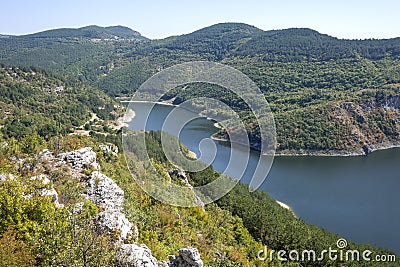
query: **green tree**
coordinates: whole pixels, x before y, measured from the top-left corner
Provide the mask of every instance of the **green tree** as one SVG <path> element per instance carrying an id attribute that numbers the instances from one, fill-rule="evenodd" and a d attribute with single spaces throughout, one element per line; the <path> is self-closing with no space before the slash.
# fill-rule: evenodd
<path id="1" fill-rule="evenodd" d="M 38 152 L 42 149 L 44 148 L 45 143 L 46 143 L 44 139 L 36 133 L 32 134 L 34 135 L 30 135 L 23 138 L 20 143 L 21 145 L 21 151 L 24 153 L 28 154 L 32 154 Z"/>

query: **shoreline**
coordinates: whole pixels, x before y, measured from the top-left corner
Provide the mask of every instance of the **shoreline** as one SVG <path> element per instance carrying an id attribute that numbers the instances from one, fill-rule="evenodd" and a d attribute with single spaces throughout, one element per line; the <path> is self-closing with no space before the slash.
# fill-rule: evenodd
<path id="1" fill-rule="evenodd" d="M 275 151 L 274 156 L 281 157 L 287 156 L 288 157 L 345 157 L 366 156 L 374 152 L 384 150 L 396 148 L 400 148 L 400 143 L 398 144 L 392 144 L 384 146 L 374 146 L 370 147 L 370 152 L 366 153 L 363 151 L 343 151 L 342 153 L 332 152 L 333 153 L 328 152 L 324 153 L 325 152 L 312 152 L 314 151 L 306 152 L 279 152 Z M 122 100 L 121 103 L 136 103 L 134 102 L 143 103 L 149 103 L 166 106 L 179 107 L 179 105 L 175 105 L 169 102 L 154 102 L 145 100 L 141 101 L 139 100 L 135 101 L 127 100 Z M 121 122 L 124 125 L 121 127 L 128 127 L 128 123 L 136 116 L 135 112 L 131 109 L 128 110 L 133 112 L 133 116 L 129 116 Z M 228 140 L 211 135 L 210 138 L 213 140 L 223 142 L 229 142 Z M 203 117 L 207 119 L 214 122 L 213 126 L 218 129 L 222 129 L 221 125 L 217 122 L 209 118 Z M 250 146 L 250 149 L 261 153 L 261 151 L 254 146 Z M 122 117 L 123 119 L 127 114 L 127 113 Z"/>
<path id="2" fill-rule="evenodd" d="M 286 157 L 284 156 L 291 157 L 348 157 L 367 156 L 373 153 L 374 152 L 391 149 L 398 148 L 400 148 L 400 144 L 391 144 L 386 146 L 382 146 L 370 147 L 370 152 L 366 153 L 365 152 L 347 151 L 348 152 L 343 151 L 343 153 L 331 152 L 333 153 L 327 152 L 326 153 L 320 152 L 311 151 L 309 152 L 298 152 L 300 153 L 292 152 L 276 152 L 276 149 L 274 155 L 274 156 L 281 157 Z M 229 142 L 229 140 L 212 135 L 210 138 L 215 141 L 224 142 Z M 250 145 L 250 149 L 257 152 L 261 153 L 261 151 L 255 147 L 251 146 Z M 218 128 L 222 129 L 221 128 L 215 125 L 215 124 L 219 124 L 215 122 L 214 126 L 214 127 Z"/>
<path id="3" fill-rule="evenodd" d="M 282 202 L 275 199 L 275 202 L 280 206 L 285 209 L 289 211 L 293 214 L 294 217 L 298 218 L 297 216 L 291 207 L 285 203 Z"/>
<path id="4" fill-rule="evenodd" d="M 178 106 L 168 102 L 155 102 L 144 100 L 143 101 L 139 100 L 131 101 L 133 100 L 125 100 L 121 101 L 118 102 L 122 103 L 147 103 L 161 105 L 169 106 L 180 107 Z"/>
<path id="5" fill-rule="evenodd" d="M 136 115 L 135 111 L 131 109 L 127 108 L 127 112 L 121 117 L 117 118 L 116 122 L 117 124 L 116 128 L 119 129 L 123 128 L 124 127 L 128 127 L 130 122 L 131 122 Z"/>
<path id="6" fill-rule="evenodd" d="M 295 156 L 302 157 L 308 156 L 311 157 L 352 157 L 363 156 L 367 156 L 375 152 L 391 149 L 398 148 L 400 148 L 400 144 L 390 144 L 392 145 L 383 146 L 375 148 L 371 148 L 371 151 L 367 153 L 363 152 L 353 152 L 333 153 L 318 153 L 320 152 L 315 153 L 311 152 L 312 153 L 289 153 L 285 154 L 285 152 L 283 153 L 275 153 L 275 156 L 280 156 L 297 157 Z"/>
<path id="7" fill-rule="evenodd" d="M 186 156 L 190 158 L 191 159 L 197 160 L 198 159 L 196 153 L 188 149 L 188 152 Z"/>

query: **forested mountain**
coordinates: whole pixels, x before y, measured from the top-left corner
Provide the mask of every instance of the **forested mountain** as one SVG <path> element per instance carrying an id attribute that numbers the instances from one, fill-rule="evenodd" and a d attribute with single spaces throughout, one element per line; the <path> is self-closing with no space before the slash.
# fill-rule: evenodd
<path id="1" fill-rule="evenodd" d="M 19 36 L 9 36 L 6 38 L 0 38 L 0 62 L 14 66 L 33 66 L 62 73 L 67 74 L 76 79 L 87 82 L 93 82 L 109 72 L 114 68 L 113 62 L 120 58 L 121 52 L 126 53 L 138 45 L 136 43 L 146 42 L 147 38 L 143 37 L 137 32 L 126 27 L 118 26 L 105 27 L 93 26 L 88 26 L 77 29 L 56 29 L 29 35 Z"/>
<path id="2" fill-rule="evenodd" d="M 93 86 L 98 87 L 111 96 L 131 95 L 146 79 L 160 70 L 178 63 L 196 60 L 216 61 L 236 68 L 250 77 L 258 85 L 268 101 L 275 116 L 277 127 L 279 153 L 320 153 L 342 154 L 361 153 L 399 143 L 399 107 L 396 103 L 399 96 L 400 72 L 400 38 L 381 40 L 344 40 L 322 34 L 310 29 L 296 28 L 282 30 L 264 31 L 252 26 L 240 23 L 222 23 L 198 30 L 192 33 L 158 40 L 149 40 L 137 38 L 108 39 L 108 33 L 135 36 L 135 34 L 122 27 L 102 27 L 90 26 L 78 29 L 61 29 L 25 36 L 0 38 L 0 62 L 15 65 L 38 66 L 48 70 L 54 70 L 78 79 Z M 248 122 L 252 143 L 259 144 L 259 137 L 256 129 Z M 193 96 L 195 92 L 181 92 L 183 99 Z M 94 36 L 104 38 L 93 40 Z"/>
<path id="3" fill-rule="evenodd" d="M 35 38 L 85 38 L 116 39 L 120 38 L 131 39 L 144 40 L 148 39 L 140 35 L 140 33 L 131 29 L 127 27 L 121 26 L 115 26 L 103 27 L 93 25 L 75 29 L 73 28 L 69 28 L 49 30 L 42 32 L 26 35 L 22 37 Z"/>
<path id="4" fill-rule="evenodd" d="M 167 49 L 184 51 L 194 53 L 194 54 L 205 55 L 210 53 L 215 55 L 216 59 L 220 60 L 228 55 L 228 53 L 239 47 L 248 40 L 255 36 L 262 33 L 263 31 L 255 27 L 246 24 L 238 23 L 222 23 L 207 27 L 189 34 L 169 38 L 159 41 L 159 45 L 156 41 L 153 49 L 160 49 L 164 48 Z"/>
<path id="5" fill-rule="evenodd" d="M 243 56 L 253 55 L 262 55 L 267 56 L 268 60 L 286 61 L 313 60 L 319 61 L 334 60 L 348 58 L 356 58 L 361 57 L 371 59 L 381 59 L 387 56 L 398 57 L 400 54 L 400 38 L 385 40 L 343 40 L 332 37 L 325 34 L 321 34 L 314 30 L 303 28 L 292 28 L 292 29 L 268 31 L 256 36 L 238 48 L 235 54 Z"/>
<path id="6" fill-rule="evenodd" d="M 381 266 L 381 262 L 316 260 L 308 259 L 297 262 L 282 262 L 276 255 L 261 262 L 256 256 L 265 244 L 269 250 L 315 250 L 319 252 L 331 247 L 336 249 L 339 236 L 306 223 L 262 192 L 249 193 L 247 185 L 240 184 L 217 202 L 204 207 L 182 208 L 164 204 L 147 195 L 136 182 L 121 151 L 122 132 L 109 126 L 125 110 L 111 97 L 131 95 L 143 81 L 161 69 L 189 60 L 209 60 L 221 62 L 241 70 L 256 82 L 268 100 L 275 115 L 278 135 L 278 153 L 339 153 L 364 152 L 399 142 L 400 76 L 399 39 L 354 41 L 336 39 L 308 29 L 293 29 L 266 32 L 248 25 L 236 23 L 224 23 L 205 28 L 190 34 L 149 41 L 126 27 L 103 27 L 91 26 L 78 29 L 62 29 L 24 36 L 0 36 L 0 159 L 0 266 L 127 266 L 116 259 L 122 245 L 130 245 L 148 259 L 148 250 L 132 243 L 146 244 L 157 259 L 164 260 L 181 248 L 192 246 L 197 248 L 206 266 Z M 166 98 L 174 98 L 177 103 L 194 96 L 211 96 L 222 100 L 238 111 L 250 130 L 250 136 L 256 149 L 259 136 L 243 103 L 223 89 L 198 83 L 171 92 Z M 168 172 L 171 183 L 182 183 L 182 179 L 169 175 L 171 170 L 181 172 L 164 157 L 160 132 L 145 133 L 151 163 L 165 177 Z M 197 173 L 185 172 L 189 185 L 198 186 L 214 180 L 219 174 L 209 167 Z M 370 250 L 376 255 L 393 255 L 390 251 L 368 245 L 349 242 L 347 248 L 351 250 Z M 149 163 L 133 160 L 135 176 L 150 177 Z M 122 227 L 126 228 L 125 237 L 121 241 Z M 398 258 L 386 266 L 396 266 Z M 131 261 L 138 261 L 131 251 Z"/>
<path id="7" fill-rule="evenodd" d="M 97 89 L 65 77 L 59 75 L 46 72 L 37 68 L 21 67 L 14 67 L 0 66 L 0 132 L 2 136 L 7 139 L 12 139 L 19 143 L 22 140 L 28 140 L 36 135 L 38 139 L 49 140 L 53 137 L 73 132 L 78 129 L 94 116 L 99 120 L 108 121 L 113 120 L 124 111 L 116 106 L 117 103 L 105 94 Z M 36 150 L 38 148 L 30 147 L 26 151 Z"/>

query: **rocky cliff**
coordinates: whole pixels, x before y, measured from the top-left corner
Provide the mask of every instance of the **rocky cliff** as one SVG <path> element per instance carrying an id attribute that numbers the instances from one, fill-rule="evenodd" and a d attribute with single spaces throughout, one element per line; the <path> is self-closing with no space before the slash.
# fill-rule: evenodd
<path id="1" fill-rule="evenodd" d="M 84 147 L 73 151 L 66 152 L 55 155 L 47 149 L 43 150 L 37 154 L 35 160 L 46 164 L 52 168 L 57 169 L 67 168 L 76 177 L 78 177 L 85 189 L 84 197 L 93 203 L 98 207 L 99 211 L 93 220 L 93 231 L 102 234 L 117 234 L 114 241 L 116 248 L 116 260 L 120 266 L 137 267 L 147 267 L 162 266 L 181 267 L 192 266 L 203 267 L 203 262 L 197 249 L 189 247 L 180 249 L 177 256 L 171 255 L 168 260 L 159 261 L 153 257 L 149 248 L 144 244 L 124 244 L 128 240 L 134 240 L 138 238 L 139 233 L 137 228 L 134 223 L 130 222 L 124 214 L 124 192 L 113 180 L 102 173 L 100 165 L 97 161 L 96 152 L 90 147 Z M 41 196 L 46 197 L 51 197 L 52 201 L 57 207 L 62 208 L 63 204 L 58 200 L 62 199 L 59 192 L 55 190 L 49 177 L 44 174 L 39 174 L 29 178 L 35 185 L 33 190 Z M 99 150 L 110 156 L 117 156 L 118 150 L 110 145 L 100 145 Z M 0 174 L 0 182 L 10 179 L 14 179 L 14 176 L 10 174 Z M 82 208 L 83 203 L 76 203 L 75 212 L 79 212 Z M 38 172 L 40 163 L 33 166 L 30 165 L 24 168 L 35 168 Z M 29 194 L 23 197 L 30 198 Z"/>

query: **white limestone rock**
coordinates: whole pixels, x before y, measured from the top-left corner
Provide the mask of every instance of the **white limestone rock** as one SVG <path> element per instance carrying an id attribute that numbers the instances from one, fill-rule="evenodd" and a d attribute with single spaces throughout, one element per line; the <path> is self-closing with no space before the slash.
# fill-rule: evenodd
<path id="1" fill-rule="evenodd" d="M 111 234 L 117 231 L 119 234 L 119 241 L 123 241 L 129 236 L 133 236 L 132 229 L 132 224 L 126 217 L 123 213 L 116 211 L 104 211 L 99 213 L 98 213 L 94 220 L 96 226 L 96 230 L 101 233 L 106 233 Z"/>
<path id="2" fill-rule="evenodd" d="M 59 203 L 58 199 L 58 195 L 57 191 L 52 187 L 54 186 L 49 186 L 50 182 L 50 180 L 47 176 L 43 174 L 39 174 L 39 175 L 31 177 L 30 180 L 33 181 L 38 181 L 43 185 L 35 189 L 38 190 L 39 195 L 44 197 L 48 196 L 51 197 L 52 201 L 52 203 L 56 204 L 57 207 L 62 207 L 63 205 Z"/>
<path id="3" fill-rule="evenodd" d="M 100 171 L 100 164 L 98 162 L 94 162 L 90 164 L 90 167 L 94 170 Z"/>
<path id="4" fill-rule="evenodd" d="M 135 244 L 123 244 L 117 252 L 116 256 L 117 260 L 121 266 L 132 267 L 158 267 L 158 262 L 152 255 L 150 250 L 147 246 L 143 244 L 139 245 Z"/>
<path id="5" fill-rule="evenodd" d="M 40 174 L 36 176 L 33 176 L 29 179 L 32 181 L 40 181 L 42 185 L 47 185 L 51 182 L 50 181 L 46 175 L 44 174 Z"/>
<path id="6" fill-rule="evenodd" d="M 62 153 L 56 157 L 60 160 L 60 164 L 64 164 L 69 163 L 74 169 L 79 170 L 87 169 L 88 168 L 93 167 L 93 163 L 96 163 L 96 154 L 91 147 L 85 147 L 74 151 Z"/>
<path id="7" fill-rule="evenodd" d="M 51 153 L 48 149 L 44 149 L 37 154 L 37 158 L 40 160 L 46 161 L 50 161 L 54 159 L 54 156 L 52 152 Z"/>
<path id="8" fill-rule="evenodd" d="M 0 182 L 2 182 L 8 180 L 14 180 L 15 178 L 16 177 L 12 174 L 7 174 L 1 173 L 0 176 Z"/>
<path id="9" fill-rule="evenodd" d="M 90 179 L 87 182 L 87 187 L 86 198 L 90 200 L 97 205 L 108 211 L 122 211 L 123 207 L 123 203 L 124 193 L 122 189 L 111 179 L 105 175 L 97 171 L 91 173 Z"/>
<path id="10" fill-rule="evenodd" d="M 117 156 L 118 154 L 118 147 L 113 144 L 101 144 L 103 145 L 99 145 L 100 150 L 101 150 L 106 154 L 110 154 L 114 156 Z"/>
<path id="11" fill-rule="evenodd" d="M 187 247 L 189 248 L 183 248 L 178 251 L 179 255 L 180 256 L 175 256 L 171 255 L 168 262 L 167 263 L 169 267 L 203 267 L 203 263 L 200 257 L 200 254 L 197 249 L 192 247 Z"/>
<path id="12" fill-rule="evenodd" d="M 132 224 L 122 212 L 123 208 L 124 191 L 111 179 L 105 175 L 97 171 L 93 171 L 87 183 L 87 187 L 86 198 L 90 200 L 95 204 L 103 209 L 95 218 L 95 222 L 97 230 L 102 233 L 112 233 L 118 230 L 119 234 L 119 241 L 123 241 L 129 236 L 137 238 L 138 234 L 136 227 L 132 233 Z"/>

